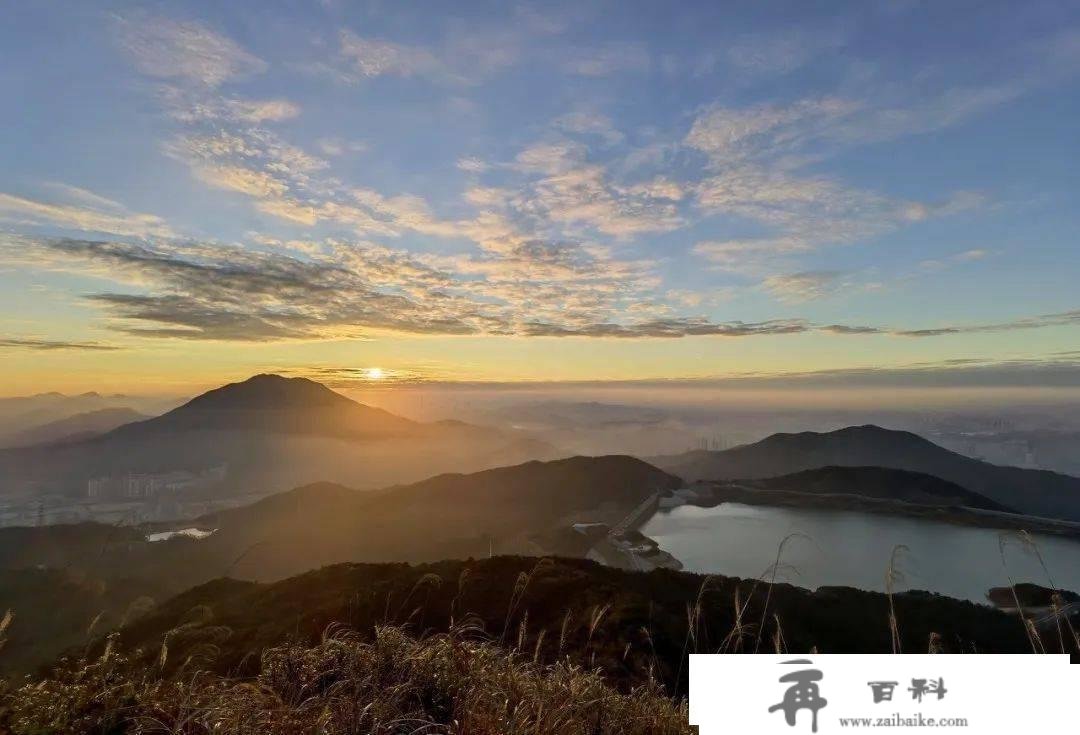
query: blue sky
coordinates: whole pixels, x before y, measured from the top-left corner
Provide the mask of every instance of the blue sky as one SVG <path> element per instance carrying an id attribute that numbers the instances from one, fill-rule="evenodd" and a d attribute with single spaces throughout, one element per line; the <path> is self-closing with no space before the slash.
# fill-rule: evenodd
<path id="1" fill-rule="evenodd" d="M 1076 294 L 1080 93 L 1080 7 L 1065 2 L 639 3 L 326 2 L 20 3 L 12 6 L 0 31 L 0 93 L 7 102 L 0 151 L 0 369 L 17 388 L 147 379 L 183 384 L 186 355 L 208 376 L 281 366 L 387 366 L 385 373 L 444 380 L 639 379 L 971 363 L 1057 363 L 1075 359 L 1080 312 Z"/>

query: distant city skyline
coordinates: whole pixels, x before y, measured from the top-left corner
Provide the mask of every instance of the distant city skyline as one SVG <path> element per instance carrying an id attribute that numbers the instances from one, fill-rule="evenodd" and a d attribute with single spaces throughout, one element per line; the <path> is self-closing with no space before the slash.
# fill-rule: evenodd
<path id="1" fill-rule="evenodd" d="M 305 375 L 339 385 L 612 381 L 647 387 L 652 380 L 718 381 L 726 388 L 936 388 L 1071 389 L 1080 387 L 1080 176 L 1080 6 L 1066 2 L 923 3 L 912 0 L 836 3 L 486 3 L 276 2 L 90 3 L 47 0 L 8 7 L 0 34 L 0 92 L 7 103 L 0 155 L 0 395 L 93 390 L 183 394 L 263 371 Z"/>

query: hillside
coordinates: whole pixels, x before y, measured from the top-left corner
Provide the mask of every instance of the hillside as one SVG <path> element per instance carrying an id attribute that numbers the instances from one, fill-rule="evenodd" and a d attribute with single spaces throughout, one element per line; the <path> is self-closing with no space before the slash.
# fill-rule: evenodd
<path id="1" fill-rule="evenodd" d="M 174 569 L 192 584 L 225 573 L 251 579 L 276 579 L 341 561 L 424 561 L 485 556 L 491 553 L 533 553 L 528 536 L 581 517 L 618 519 L 656 489 L 681 485 L 680 481 L 641 461 L 627 457 L 573 458 L 548 462 L 533 462 L 469 474 L 441 475 L 419 483 L 363 493 L 328 483 L 306 486 L 200 520 L 201 525 L 218 529 L 214 536 L 194 544 L 153 544 L 144 560 L 147 574 L 156 566 Z"/>
<path id="2" fill-rule="evenodd" d="M 0 730 L 15 735 L 37 735 L 47 732 L 107 733 L 111 734 L 161 732 L 207 735 L 219 733 L 330 734 L 581 735 L 690 735 L 686 704 L 668 697 L 654 681 L 629 692 L 616 690 L 591 666 L 584 668 L 566 659 L 546 663 L 522 648 L 480 639 L 466 626 L 444 634 L 417 638 L 401 627 L 384 625 L 369 640 L 338 628 L 312 646 L 288 644 L 262 651 L 258 674 L 250 679 L 203 672 L 196 676 L 163 676 L 157 666 L 142 668 L 120 651 L 110 650 L 95 660 L 77 659 L 66 663 L 41 680 L 27 682 L 18 688 L 0 688 Z"/>
<path id="3" fill-rule="evenodd" d="M 698 451 L 651 459 L 652 464 L 688 480 L 729 480 L 777 477 L 807 470 L 831 466 L 861 467 L 872 466 L 905 470 L 931 475 L 953 483 L 1002 505 L 1027 514 L 1080 521 L 1080 479 L 1052 472 L 994 465 L 951 452 L 909 432 L 889 430 L 867 425 L 825 433 L 775 434 L 757 443 L 720 451 Z"/>
<path id="4" fill-rule="evenodd" d="M 397 482 L 410 482 L 442 472 L 474 470 L 555 456 L 553 448 L 522 433 L 491 429 L 453 422 L 421 424 L 356 402 L 308 379 L 261 375 L 207 392 L 161 416 L 124 425 L 100 436 L 59 445 L 0 450 L 0 493 L 40 492 L 85 495 L 90 478 L 119 477 L 129 473 L 162 474 L 183 470 L 198 474 L 216 467 L 226 467 L 226 481 L 209 491 L 218 494 L 279 491 L 305 483 L 324 480 L 360 487 L 377 487 Z"/>
<path id="5" fill-rule="evenodd" d="M 141 724 L 173 732 L 435 732 L 548 735 L 653 735 L 691 732 L 679 697 L 686 694 L 689 653 L 791 653 L 940 652 L 1024 653 L 1036 644 L 1071 653 L 1076 642 L 1066 636 L 1030 640 L 1018 618 L 993 609 L 917 592 L 886 596 L 842 587 L 810 592 L 792 587 L 666 571 L 630 573 L 579 560 L 497 557 L 411 566 L 400 564 L 339 564 L 268 585 L 220 578 L 175 597 L 105 638 L 100 636 L 19 688 L 0 688 L 0 727 L 21 733 L 60 731 L 131 733 Z"/>
<path id="6" fill-rule="evenodd" d="M 776 477 L 737 481 L 742 485 L 766 491 L 790 492 L 817 495 L 853 495 L 884 500 L 892 500 L 921 505 L 942 506 L 961 506 L 1003 512 L 1011 512 L 1010 508 L 948 481 L 923 473 L 879 467 L 847 467 L 829 466 Z"/>
<path id="7" fill-rule="evenodd" d="M 455 621 L 470 620 L 492 639 L 516 643 L 548 662 L 563 652 L 582 662 L 593 661 L 620 685 L 643 684 L 651 667 L 670 692 L 686 686 L 682 656 L 696 650 L 754 651 L 765 599 L 765 585 L 725 578 L 666 571 L 634 574 L 582 560 L 497 557 L 473 561 L 448 561 L 412 566 L 401 564 L 345 564 L 332 566 L 267 585 L 220 579 L 182 593 L 123 629 L 117 642 L 124 650 L 141 649 L 144 662 L 160 661 L 162 642 L 168 637 L 167 667 L 174 670 L 192 652 L 213 642 L 214 654 L 201 658 L 199 666 L 222 672 L 254 673 L 262 649 L 291 641 L 312 645 L 330 626 L 343 625 L 369 639 L 378 625 L 398 624 L 418 632 L 446 632 Z M 845 588 L 823 588 L 814 593 L 783 584 L 773 587 L 759 650 L 771 650 L 778 617 L 787 651 L 845 653 L 891 651 L 887 596 Z M 944 651 L 1022 652 L 1031 649 L 1022 625 L 1014 618 L 987 607 L 916 592 L 897 594 L 894 599 L 903 651 L 925 651 L 932 632 Z M 734 634 L 737 596 L 745 605 L 743 630 Z M 687 608 L 698 604 L 689 651 Z"/>
<path id="8" fill-rule="evenodd" d="M 179 589 L 227 573 L 258 579 L 275 579 L 340 561 L 424 561 L 529 549 L 527 536 L 582 516 L 616 521 L 656 489 L 678 487 L 682 481 L 631 457 L 612 456 L 527 463 L 468 474 L 440 475 L 418 483 L 364 492 L 331 483 L 316 483 L 271 496 L 252 504 L 197 519 L 191 524 L 218 530 L 202 541 L 147 542 L 138 529 L 91 523 L 30 528 L 0 529 L 0 568 L 51 567 L 81 569 L 107 579 L 119 575 L 166 577 Z"/>
<path id="9" fill-rule="evenodd" d="M 99 524 L 0 529 L 0 570 L 61 569 L 92 585 L 102 599 L 129 602 L 131 586 L 159 588 L 163 594 L 174 594 L 220 576 L 272 581 L 338 562 L 428 562 L 449 558 L 485 557 L 492 553 L 537 553 L 528 537 L 581 517 L 615 521 L 658 488 L 679 486 L 682 482 L 637 459 L 626 457 L 575 458 L 550 462 L 533 462 L 466 475 L 442 475 L 420 483 L 364 492 L 328 483 L 309 485 L 197 521 L 204 527 L 218 529 L 209 537 L 199 541 L 183 538 L 151 543 L 137 529 Z M 0 576 L 0 600 L 16 597 Z M 82 609 L 84 596 L 80 592 L 71 609 Z M 21 609 L 36 609 L 38 605 L 25 601 Z M 48 649 L 50 639 L 37 642 Z"/>

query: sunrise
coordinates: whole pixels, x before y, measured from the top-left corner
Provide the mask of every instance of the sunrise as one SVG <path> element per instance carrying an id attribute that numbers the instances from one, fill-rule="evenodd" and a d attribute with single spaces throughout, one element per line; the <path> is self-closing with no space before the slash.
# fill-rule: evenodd
<path id="1" fill-rule="evenodd" d="M 0 93 L 6 101 L 0 140 L 0 617 L 0 725 L 0 732 L 147 732 L 152 719 L 168 732 L 688 732 L 694 713 L 689 653 L 1077 653 L 1080 645 L 1080 246 L 1080 8 L 1074 2 L 467 2 L 46 0 L 7 4 L 0 27 Z M 337 647 L 459 666 L 474 687 L 388 700 L 370 670 L 347 681 L 357 711 L 344 714 L 328 690 L 285 691 L 273 672 L 306 656 L 329 668 Z M 93 715 L 59 699 L 111 655 L 130 694 Z M 529 717 L 501 711 L 510 679 L 538 687 L 563 675 L 581 698 L 550 690 L 520 696 Z M 283 702 L 320 702 L 282 718 L 228 690 L 254 681 Z M 476 622 L 467 663 L 440 648 Z M 415 669 L 394 674 L 401 692 L 434 692 Z M 174 692 L 194 670 L 213 678 L 186 699 Z M 765 710 L 741 731 L 796 725 Z M 472 599 L 457 586 L 471 574 L 484 581 Z M 604 701 L 605 721 L 593 722 L 584 701 Z M 565 706 L 558 725 L 535 713 Z M 132 673 L 151 664 L 153 684 Z M 350 631 L 331 646 L 326 630 Z"/>

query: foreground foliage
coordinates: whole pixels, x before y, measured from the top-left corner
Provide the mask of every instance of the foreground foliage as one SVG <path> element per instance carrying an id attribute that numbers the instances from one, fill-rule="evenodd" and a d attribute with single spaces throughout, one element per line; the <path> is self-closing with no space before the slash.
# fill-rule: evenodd
<path id="1" fill-rule="evenodd" d="M 288 645 L 264 650 L 258 676 L 246 682 L 204 672 L 162 677 L 154 670 L 136 666 L 109 645 L 98 659 L 58 669 L 51 678 L 0 694 L 0 729 L 18 733 L 171 733 L 193 735 L 216 733 L 312 733 L 445 734 L 616 735 L 690 733 L 685 708 L 664 695 L 656 684 L 648 684 L 620 694 L 599 675 L 564 660 L 543 666 L 527 656 L 475 638 L 467 628 L 417 641 L 398 627 L 380 627 L 369 643 L 350 633 L 329 634 L 315 646 Z"/>

